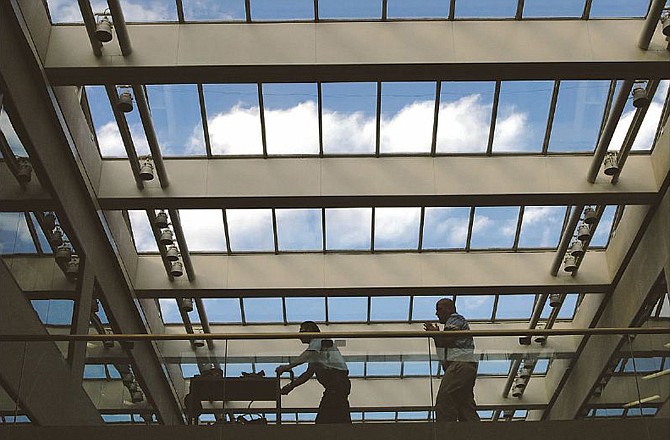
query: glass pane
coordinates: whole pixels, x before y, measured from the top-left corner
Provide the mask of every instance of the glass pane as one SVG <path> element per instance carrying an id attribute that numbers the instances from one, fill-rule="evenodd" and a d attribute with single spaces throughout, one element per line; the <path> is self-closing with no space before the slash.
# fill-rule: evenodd
<path id="1" fill-rule="evenodd" d="M 47 254 L 51 254 L 52 252 L 48 241 L 41 227 L 40 227 L 35 214 L 31 212 L 30 215 L 32 222 L 35 227 L 36 232 L 43 252 Z"/>
<path id="2" fill-rule="evenodd" d="M 213 298 L 211 299 L 203 299 L 203 303 L 209 320 L 212 323 L 241 323 L 241 312 L 239 298 Z"/>
<path id="3" fill-rule="evenodd" d="M 387 14 L 389 18 L 444 18 L 448 16 L 449 10 L 449 0 L 421 0 L 409 2 L 405 0 L 389 0 Z"/>
<path id="4" fill-rule="evenodd" d="M 511 366 L 511 360 L 483 360 L 479 362 L 478 369 L 478 375 L 489 376 L 500 376 L 508 374 Z"/>
<path id="5" fill-rule="evenodd" d="M 275 211 L 277 223 L 278 247 L 280 251 L 299 251 L 322 250 L 323 246 L 322 239 L 322 232 L 321 209 L 278 209 Z"/>
<path id="6" fill-rule="evenodd" d="M 46 325 L 71 325 L 72 321 L 74 305 L 74 301 L 70 300 L 31 300 L 31 304 L 37 313 L 42 323 Z"/>
<path id="7" fill-rule="evenodd" d="M 471 248 L 475 249 L 496 248 L 511 248 L 513 244 L 517 225 L 519 207 L 476 207 L 472 230 Z"/>
<path id="8" fill-rule="evenodd" d="M 379 362 L 375 361 L 367 362 L 367 377 L 382 376 L 399 376 L 401 369 L 401 362 L 397 361 L 394 362 L 390 361 L 381 361 Z"/>
<path id="9" fill-rule="evenodd" d="M 289 84 L 263 84 L 263 99 L 267 148 L 268 154 L 282 155 L 287 154 L 319 154 L 317 95 L 316 83 L 291 83 Z"/>
<path id="10" fill-rule="evenodd" d="M 562 81 L 560 85 L 555 114 L 553 122 L 548 151 L 557 152 L 593 151 L 596 145 L 609 89 L 610 81 Z"/>
<path id="11" fill-rule="evenodd" d="M 52 24 L 61 23 L 83 23 L 83 19 L 80 12 L 77 2 L 62 0 L 47 0 L 48 9 Z M 100 4 L 100 0 L 98 2 L 92 1 L 93 8 L 96 4 Z M 105 8 L 98 10 L 94 9 L 94 12 L 101 12 Z"/>
<path id="12" fill-rule="evenodd" d="M 420 214 L 420 208 L 375 208 L 375 249 L 381 250 L 386 249 L 417 249 L 419 236 Z"/>
<path id="13" fill-rule="evenodd" d="M 184 19 L 187 21 L 208 21 L 212 20 L 221 21 L 232 21 L 245 20 L 245 13 L 244 0 L 182 0 L 184 12 Z"/>
<path id="14" fill-rule="evenodd" d="M 274 251 L 274 240 L 271 209 L 228 209 L 226 211 L 228 226 L 230 245 L 232 251 Z"/>
<path id="15" fill-rule="evenodd" d="M 629 96 L 621 115 L 620 119 L 618 120 L 616 128 L 608 147 L 608 151 L 618 151 L 620 150 L 626 135 L 632 123 L 637 109 L 633 105 L 633 99 Z M 617 85 L 615 90 L 614 97 L 617 97 L 621 91 L 622 81 L 617 81 Z"/>
<path id="16" fill-rule="evenodd" d="M 556 248 L 558 245 L 567 208 L 563 206 L 529 206 L 524 208 L 519 243 L 519 248 Z"/>
<path id="17" fill-rule="evenodd" d="M 591 247 L 606 247 L 608 244 L 611 231 L 613 224 L 614 215 L 616 211 L 616 206 L 610 205 L 606 207 L 604 212 L 589 245 Z"/>
<path id="18" fill-rule="evenodd" d="M 323 297 L 309 298 L 300 298 L 288 297 L 285 299 L 286 305 L 287 322 L 298 323 L 305 321 L 310 321 L 321 322 L 325 321 L 325 300 Z"/>
<path id="19" fill-rule="evenodd" d="M 561 0 L 560 2 L 556 2 L 543 0 L 525 0 L 523 14 L 524 17 L 581 17 L 584 9 L 585 0 Z"/>
<path id="20" fill-rule="evenodd" d="M 542 149 L 553 88 L 553 81 L 502 81 L 493 144 L 493 152 L 540 152 Z"/>
<path id="21" fill-rule="evenodd" d="M 536 365 L 533 371 L 533 374 L 546 374 L 548 370 L 549 364 L 549 360 L 547 359 L 539 359 L 536 361 Z"/>
<path id="22" fill-rule="evenodd" d="M 28 157 L 28 154 L 25 149 L 16 132 L 6 111 L 5 111 L 3 107 L 0 111 L 0 130 L 5 137 L 9 146 L 13 153 L 17 156 L 24 157 Z M 1 153 L 0 157 L 2 157 Z"/>
<path id="23" fill-rule="evenodd" d="M 411 321 L 436 321 L 436 302 L 443 297 L 440 296 L 415 296 L 413 299 L 412 314 Z"/>
<path id="24" fill-rule="evenodd" d="M 358 18 L 381 19 L 381 0 L 319 0 L 319 17 L 322 19 L 354 19 Z"/>
<path id="25" fill-rule="evenodd" d="M 496 319 L 506 319 L 529 320 L 534 305 L 535 295 L 500 295 L 496 312 Z"/>
<path id="26" fill-rule="evenodd" d="M 466 244 L 468 229 L 470 212 L 470 208 L 461 207 L 449 208 L 438 208 L 426 207 L 425 212 L 423 238 L 422 245 L 423 249 L 464 249 Z"/>
<path id="27" fill-rule="evenodd" d="M 258 96 L 258 88 L 256 84 L 208 84 L 203 87 L 211 149 L 213 155 L 241 155 L 254 154 L 259 155 L 263 154 L 260 114 Z"/>
<path id="28" fill-rule="evenodd" d="M 489 320 L 491 319 L 494 302 L 494 295 L 464 295 L 456 297 L 457 312 L 469 320 Z"/>
<path id="29" fill-rule="evenodd" d="M 355 321 L 359 322 L 363 322 L 367 320 L 367 311 L 368 299 L 361 297 L 328 297 L 328 320 L 331 322 L 351 322 Z"/>
<path id="30" fill-rule="evenodd" d="M 177 300 L 173 298 L 160 298 L 159 303 L 163 320 L 167 324 L 183 324 L 183 320 L 180 313 Z M 192 323 L 199 323 L 200 321 L 199 316 L 194 305 L 193 311 L 187 313 Z"/>
<path id="31" fill-rule="evenodd" d="M 283 312 L 282 303 L 280 298 L 243 298 L 245 318 L 248 323 L 258 323 L 283 322 Z"/>
<path id="32" fill-rule="evenodd" d="M 20 212 L 0 212 L 0 254 L 9 254 L 36 253 L 37 251 L 28 227 L 24 214 Z"/>
<path id="33" fill-rule="evenodd" d="M 627 17 L 642 17 L 646 16 L 649 4 L 649 1 L 643 0 L 593 0 L 590 15 L 591 18 L 604 18 Z"/>
<path id="34" fill-rule="evenodd" d="M 662 80 L 649 106 L 646 114 L 639 131 L 633 143 L 632 150 L 651 150 L 653 146 L 654 138 L 656 134 L 663 109 L 664 101 L 668 93 L 670 82 L 669 80 Z"/>
<path id="35" fill-rule="evenodd" d="M 169 21 L 177 21 L 177 17 L 176 2 L 160 0 L 121 0 L 121 5 L 125 18 L 127 22 L 146 22 Z M 91 3 L 101 3 L 101 0 L 95 0 Z M 101 5 L 102 9 L 105 7 Z"/>
<path id="36" fill-rule="evenodd" d="M 382 84 L 381 132 L 380 149 L 381 153 L 430 153 L 433 128 L 436 84 L 432 82 L 388 82 Z"/>
<path id="37" fill-rule="evenodd" d="M 132 232 L 137 252 L 158 252 L 158 247 L 147 215 L 145 211 L 129 210 L 128 213 L 132 229 Z"/>
<path id="38" fill-rule="evenodd" d="M 326 250 L 369 250 L 371 245 L 371 228 L 372 208 L 334 208 L 332 209 L 326 209 Z"/>
<path id="39" fill-rule="evenodd" d="M 153 123 L 162 153 L 167 156 L 206 155 L 202 123 L 197 86 L 193 84 L 172 84 L 168 85 L 150 85 L 146 87 L 150 104 Z"/>
<path id="40" fill-rule="evenodd" d="M 487 148 L 492 110 L 495 82 L 443 82 L 441 87 L 437 134 L 436 151 L 442 153 L 468 153 L 485 152 Z"/>
<path id="41" fill-rule="evenodd" d="M 475 2 L 471 0 L 457 0 L 455 10 L 455 18 L 491 18 L 514 17 L 516 13 L 517 4 L 517 0 L 484 0 Z"/>
<path id="42" fill-rule="evenodd" d="M 252 20 L 314 20 L 314 11 L 313 7 L 314 3 L 312 0 L 251 0 L 251 10 Z"/>
<path id="43" fill-rule="evenodd" d="M 179 214 L 184 235 L 189 251 L 226 252 L 226 242 L 224 230 L 222 210 L 217 209 L 181 209 Z"/>
<path id="44" fill-rule="evenodd" d="M 372 154 L 375 150 L 376 126 L 376 83 L 323 83 L 322 88 L 323 146 L 325 154 Z"/>
<path id="45" fill-rule="evenodd" d="M 396 296 L 392 297 L 371 297 L 371 311 L 370 316 L 372 321 L 405 321 L 409 320 L 409 296 Z"/>

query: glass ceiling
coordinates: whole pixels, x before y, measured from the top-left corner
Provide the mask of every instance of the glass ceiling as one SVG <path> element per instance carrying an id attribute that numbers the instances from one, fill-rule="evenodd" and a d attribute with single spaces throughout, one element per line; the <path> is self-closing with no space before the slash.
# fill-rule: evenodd
<path id="1" fill-rule="evenodd" d="M 564 0 L 552 2 L 541 0 L 455 0 L 425 0 L 409 2 L 404 0 L 293 0 L 183 0 L 120 0 L 126 20 L 130 23 L 155 22 L 200 22 L 204 21 L 233 22 L 264 22 L 332 20 L 363 20 L 368 21 L 426 19 L 443 20 L 520 19 L 565 18 L 579 19 L 618 18 L 642 18 L 646 16 L 650 0 Z M 54 24 L 83 22 L 76 2 L 70 0 L 47 0 L 51 20 Z M 102 12 L 107 6 L 105 0 L 90 0 L 94 12 Z"/>
<path id="2" fill-rule="evenodd" d="M 161 151 L 165 157 L 334 156 L 378 155 L 523 154 L 593 153 L 611 101 L 621 81 L 587 80 L 559 81 L 322 83 L 204 84 L 147 85 L 146 90 Z M 125 157 L 126 153 L 104 86 L 86 86 L 87 97 L 100 151 L 104 158 Z M 650 151 L 660 128 L 660 121 L 670 81 L 663 80 L 657 90 L 633 146 L 633 151 Z M 139 155 L 149 154 L 147 140 L 136 108 L 125 114 L 135 149 Z M 635 112 L 630 99 L 609 148 L 619 150 Z"/>

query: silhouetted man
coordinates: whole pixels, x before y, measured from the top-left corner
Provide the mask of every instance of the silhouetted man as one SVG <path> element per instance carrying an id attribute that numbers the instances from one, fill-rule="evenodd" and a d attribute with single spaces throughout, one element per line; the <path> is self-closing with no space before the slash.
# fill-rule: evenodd
<path id="1" fill-rule="evenodd" d="M 278 366 L 275 371 L 280 374 L 304 363 L 308 364 L 307 370 L 293 381 L 281 389 L 281 393 L 285 395 L 289 393 L 295 388 L 306 382 L 315 374 L 318 381 L 325 389 L 319 407 L 315 423 L 351 423 L 350 410 L 348 399 L 351 387 L 346 364 L 339 350 L 333 345 L 332 340 L 301 338 L 302 343 L 308 344 L 308 348 L 294 361 L 288 364 Z M 318 325 L 312 321 L 304 321 L 300 327 L 300 332 L 320 332 Z"/>
<path id="2" fill-rule="evenodd" d="M 444 350 L 443 364 L 444 372 L 436 399 L 436 414 L 438 422 L 461 421 L 481 421 L 477 413 L 473 390 L 477 374 L 478 364 L 474 355 L 474 342 L 472 337 L 439 336 L 433 338 L 437 347 Z M 436 303 L 436 314 L 440 323 L 445 325 L 443 330 L 470 330 L 469 325 L 466 319 L 457 313 L 454 301 L 444 297 Z M 439 331 L 439 325 L 432 323 L 423 323 L 426 331 Z"/>

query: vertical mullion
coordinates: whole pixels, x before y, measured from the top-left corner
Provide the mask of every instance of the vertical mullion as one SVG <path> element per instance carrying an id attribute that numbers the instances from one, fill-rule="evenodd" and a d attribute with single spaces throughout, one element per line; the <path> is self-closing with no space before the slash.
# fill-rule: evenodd
<path id="1" fill-rule="evenodd" d="M 561 231 L 565 231 L 569 221 L 572 209 L 572 207 L 570 206 L 566 206 L 566 210 L 563 221 L 561 229 Z"/>
<path id="2" fill-rule="evenodd" d="M 521 20 L 523 16 L 524 2 L 524 0 L 518 0 L 517 4 L 517 8 L 515 16 L 516 21 L 517 20 Z"/>
<path id="3" fill-rule="evenodd" d="M 314 20 L 315 22 L 319 22 L 319 4 L 318 0 L 314 0 Z"/>
<path id="4" fill-rule="evenodd" d="M 593 0 L 586 0 L 585 4 L 581 18 L 583 20 L 587 20 L 588 18 L 589 20 L 592 1 Z"/>
<path id="5" fill-rule="evenodd" d="M 371 296 L 368 296 L 367 299 L 367 316 L 366 323 L 369 325 L 371 322 Z"/>
<path id="6" fill-rule="evenodd" d="M 176 6 L 178 18 L 178 21 L 181 25 L 185 22 L 183 5 L 182 0 L 176 0 Z"/>
<path id="7" fill-rule="evenodd" d="M 421 207 L 420 218 L 419 233 L 418 248 L 418 252 L 422 252 L 423 243 L 423 239 L 425 223 L 425 207 Z"/>
<path id="8" fill-rule="evenodd" d="M 375 221 L 376 211 L 375 207 L 372 207 L 371 226 L 371 244 L 370 249 L 373 254 L 375 251 Z"/>
<path id="9" fill-rule="evenodd" d="M 251 15 L 251 11 L 250 0 L 245 0 L 245 19 L 247 23 L 251 23 L 252 19 Z"/>
<path id="10" fill-rule="evenodd" d="M 410 295 L 409 300 L 409 308 L 408 319 L 408 323 L 412 323 L 413 305 L 414 299 L 414 295 Z"/>
<path id="11" fill-rule="evenodd" d="M 438 120 L 440 103 L 441 91 L 441 84 L 442 82 L 438 80 L 436 83 L 436 91 L 434 113 L 434 120 L 432 136 L 431 147 L 431 156 L 436 156 L 436 148 L 438 125 Z"/>
<path id="12" fill-rule="evenodd" d="M 40 255 L 44 254 L 36 229 L 29 212 L 25 210 L 24 215 L 30 234 L 34 244 L 37 251 Z"/>
<path id="13" fill-rule="evenodd" d="M 325 322 L 327 326 L 329 323 L 329 314 L 328 299 L 328 295 L 324 296 L 325 308 Z"/>
<path id="14" fill-rule="evenodd" d="M 286 304 L 286 300 L 285 296 L 283 296 L 281 297 L 282 305 L 282 309 L 283 321 L 284 325 L 288 325 L 287 315 Z"/>
<path id="15" fill-rule="evenodd" d="M 326 208 L 322 206 L 321 211 L 321 215 L 322 237 L 322 249 L 325 254 L 326 250 L 327 250 L 326 245 Z"/>
<path id="16" fill-rule="evenodd" d="M 317 96 L 318 118 L 318 125 L 319 147 L 319 157 L 324 157 L 323 134 L 323 114 L 322 91 L 322 83 L 317 81 Z M 315 0 L 315 8 L 318 3 L 318 0 Z"/>
<path id="17" fill-rule="evenodd" d="M 498 109 L 499 99 L 501 87 L 501 81 L 497 80 L 495 85 L 495 89 L 493 103 L 489 134 L 487 146 L 486 155 L 490 156 L 492 153 L 492 149 L 494 137 Z"/>
<path id="18" fill-rule="evenodd" d="M 381 119 L 381 116 L 382 82 L 378 80 L 377 85 L 377 97 L 376 120 L 376 128 L 375 151 L 375 156 L 378 157 L 380 156 Z"/>
<path id="19" fill-rule="evenodd" d="M 470 251 L 471 242 L 473 225 L 475 212 L 475 208 L 476 207 L 472 206 L 470 212 L 469 220 L 467 237 L 466 240 L 465 251 L 468 252 Z"/>
<path id="20" fill-rule="evenodd" d="M 450 0 L 448 16 L 448 20 L 454 20 L 455 16 L 455 8 L 456 0 Z"/>
<path id="21" fill-rule="evenodd" d="M 261 126 L 261 131 L 263 152 L 263 156 L 267 158 L 268 155 L 267 150 L 266 127 L 265 121 L 264 108 L 263 92 L 262 87 L 262 83 L 257 83 L 258 93 L 259 111 Z"/>
<path id="22" fill-rule="evenodd" d="M 518 251 L 518 246 L 523 218 L 525 206 L 523 206 L 523 205 L 519 207 L 519 213 L 517 223 L 513 247 L 513 251 Z"/>
<path id="23" fill-rule="evenodd" d="M 494 300 L 494 304 L 492 310 L 491 318 L 491 322 L 494 323 L 496 319 L 497 310 L 498 306 L 499 298 L 499 294 L 495 294 Z"/>
<path id="24" fill-rule="evenodd" d="M 232 253 L 231 249 L 230 240 L 229 230 L 228 226 L 226 209 L 224 208 L 222 211 L 223 224 L 224 228 L 224 233 L 226 241 L 226 246 L 228 256 Z"/>
<path id="25" fill-rule="evenodd" d="M 240 297 L 239 300 L 239 304 L 240 308 L 242 325 L 246 325 L 246 319 L 244 306 L 244 302 L 242 297 Z"/>
<path id="26" fill-rule="evenodd" d="M 560 87 L 560 80 L 556 80 L 554 84 L 551 100 L 549 113 L 544 139 L 543 141 L 542 154 L 546 156 L 550 140 L 557 103 Z"/>
<path id="27" fill-rule="evenodd" d="M 386 21 L 388 18 L 388 0 L 382 0 L 382 18 L 381 16 L 382 21 Z"/>
<path id="28" fill-rule="evenodd" d="M 277 227 L 276 212 L 275 208 L 271 208 L 272 220 L 273 234 L 274 246 L 274 250 L 275 254 L 279 254 L 278 241 L 278 234 Z"/>
<path id="29" fill-rule="evenodd" d="M 200 82 L 197 86 L 199 98 L 200 109 L 205 142 L 206 152 L 208 158 L 212 158 L 211 143 L 208 126 L 207 114 L 205 102 L 204 91 L 203 85 Z"/>

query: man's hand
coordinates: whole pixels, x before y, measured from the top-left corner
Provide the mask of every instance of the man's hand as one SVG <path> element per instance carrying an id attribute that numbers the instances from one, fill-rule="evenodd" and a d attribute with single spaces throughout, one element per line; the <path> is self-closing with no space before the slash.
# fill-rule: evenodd
<path id="1" fill-rule="evenodd" d="M 287 365 L 279 365 L 275 370 L 278 375 L 280 375 L 285 372 L 289 371 L 292 369 Z"/>
<path id="2" fill-rule="evenodd" d="M 291 383 L 288 384 L 281 388 L 280 393 L 283 395 L 288 395 L 294 388 L 293 384 Z"/>
<path id="3" fill-rule="evenodd" d="M 429 331 L 440 331 L 438 324 L 426 322 L 424 324 L 424 330 Z"/>

